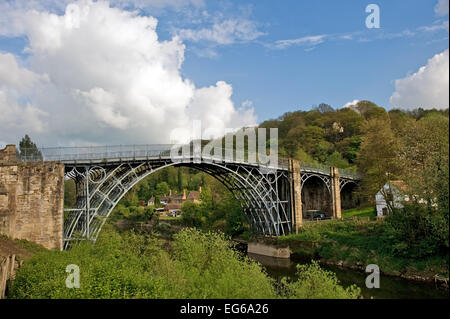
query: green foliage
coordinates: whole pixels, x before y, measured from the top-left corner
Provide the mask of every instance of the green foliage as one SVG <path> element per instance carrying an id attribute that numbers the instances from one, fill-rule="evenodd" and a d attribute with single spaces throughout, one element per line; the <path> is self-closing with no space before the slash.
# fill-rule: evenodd
<path id="1" fill-rule="evenodd" d="M 326 270 L 321 269 L 317 262 L 313 261 L 311 265 L 298 265 L 297 268 L 298 280 L 290 283 L 287 279 L 283 279 L 284 293 L 285 297 L 292 299 L 356 299 L 361 298 L 361 290 L 355 285 L 345 288 L 340 285 L 339 281 L 334 273 Z"/>
<path id="2" fill-rule="evenodd" d="M 75 183 L 73 179 L 69 179 L 69 180 L 64 181 L 64 206 L 67 207 L 74 207 L 76 202 L 76 188 Z"/>
<path id="3" fill-rule="evenodd" d="M 241 299 L 268 298 L 357 298 L 360 292 L 353 287 L 344 289 L 339 284 L 334 274 L 323 270 L 316 264 L 299 267 L 299 281 L 293 282 L 283 281 L 280 295 L 276 292 L 274 280 L 268 277 L 260 265 L 247 257 L 243 257 L 234 250 L 224 235 L 192 229 L 185 229 L 175 235 L 170 252 L 164 249 L 160 241 L 149 235 L 127 232 L 119 233 L 107 226 L 102 232 L 96 244 L 83 243 L 67 251 L 46 251 L 27 260 L 18 272 L 11 288 L 8 298 L 138 298 L 194 298 L 198 299 L 213 298 Z M 65 286 L 67 276 L 66 267 L 71 264 L 78 265 L 80 270 L 80 289 L 70 289 Z"/>
<path id="4" fill-rule="evenodd" d="M 422 275 L 431 277 L 437 274 L 448 277 L 449 273 L 448 269 L 448 253 L 444 254 L 418 257 L 400 253 L 402 246 L 406 245 L 395 233 L 394 227 L 400 227 L 400 224 L 391 228 L 385 220 L 370 221 L 364 218 L 353 220 L 335 220 L 317 223 L 305 223 L 299 233 L 281 237 L 277 239 L 277 243 L 282 246 L 289 245 L 293 251 L 313 257 L 338 262 L 342 262 L 352 265 L 376 263 L 386 273 L 397 274 Z M 443 232 L 446 227 L 440 224 L 440 228 Z M 413 223 L 410 227 L 416 227 Z M 438 237 L 434 239 L 439 242 Z M 409 224 L 405 223 L 405 228 Z"/>
<path id="5" fill-rule="evenodd" d="M 126 206 L 122 204 L 118 204 L 112 213 L 109 219 L 112 222 L 120 220 L 126 220 L 132 222 L 147 222 L 152 218 L 153 214 L 154 206 Z"/>
<path id="6" fill-rule="evenodd" d="M 439 254 L 443 255 L 448 254 L 449 242 L 449 222 L 448 215 L 446 216 L 439 211 L 435 211 L 430 214 L 424 205 L 405 203 L 404 208 L 398 209 L 394 209 L 392 213 L 386 218 L 387 226 L 386 231 L 395 244 L 393 245 L 392 250 L 394 254 L 402 257 L 421 258 L 427 257 Z"/>
<path id="7" fill-rule="evenodd" d="M 355 217 L 364 218 L 368 217 L 372 219 L 376 217 L 376 211 L 374 207 L 372 206 L 368 206 L 370 207 L 359 207 L 342 211 L 342 218 L 346 218 Z"/>
<path id="8" fill-rule="evenodd" d="M 169 186 L 167 182 L 164 181 L 159 183 L 156 186 L 155 194 L 159 196 L 163 195 L 167 195 L 169 192 Z"/>
<path id="9" fill-rule="evenodd" d="M 185 224 L 185 225 L 193 227 L 200 227 L 204 224 L 203 223 L 206 218 L 204 218 L 202 210 L 200 209 L 200 205 L 196 203 L 189 201 L 185 201 L 187 202 L 184 202 L 181 209 L 182 211 L 182 220 Z"/>
<path id="10" fill-rule="evenodd" d="M 326 162 L 327 165 L 345 169 L 349 167 L 350 166 L 347 160 L 343 158 L 341 154 L 337 151 L 336 151 L 329 155 Z"/>
<path id="11" fill-rule="evenodd" d="M 230 248 L 228 243 L 221 235 L 205 234 L 192 230 L 185 230 L 176 235 L 172 255 L 162 249 L 161 244 L 154 238 L 129 232 L 120 235 L 110 229 L 105 228 L 95 246 L 88 243 L 82 244 L 68 251 L 47 251 L 28 260 L 18 272 L 8 298 L 217 298 L 271 298 L 275 297 L 271 279 L 267 277 L 258 264 L 240 257 Z M 65 285 L 67 274 L 65 270 L 68 264 L 77 264 L 80 269 L 80 289 L 68 289 Z"/>
<path id="12" fill-rule="evenodd" d="M 398 179 L 402 172 L 402 166 L 399 158 L 400 144 L 400 140 L 394 133 L 391 128 L 391 124 L 388 118 L 378 118 L 376 117 L 366 122 L 364 126 L 364 135 L 362 139 L 361 146 L 358 156 L 358 163 L 360 171 L 364 173 L 362 188 L 365 195 L 372 200 L 377 192 L 381 191 L 388 205 L 392 207 L 392 203 L 388 199 L 388 192 L 384 189 L 384 185 L 390 181 Z"/>
<path id="13" fill-rule="evenodd" d="M 180 266 L 180 270 L 185 276 L 186 280 L 183 286 L 186 295 L 190 298 L 272 298 L 276 297 L 272 284 L 272 280 L 267 277 L 260 265 L 247 258 L 240 257 L 238 253 L 231 249 L 228 241 L 221 235 L 213 233 L 201 233 L 200 231 L 192 229 L 187 229 L 177 234 L 173 245 L 174 257 L 178 262 Z"/>
<path id="14" fill-rule="evenodd" d="M 43 158 L 41 153 L 38 149 L 36 144 L 32 141 L 30 137 L 26 134 L 19 143 L 19 154 L 20 156 L 28 159 L 37 160 L 42 160 L 42 157 Z"/>

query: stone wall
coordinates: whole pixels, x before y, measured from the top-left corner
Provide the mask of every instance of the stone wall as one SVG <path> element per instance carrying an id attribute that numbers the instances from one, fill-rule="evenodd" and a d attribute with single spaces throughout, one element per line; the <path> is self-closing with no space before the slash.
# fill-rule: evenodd
<path id="1" fill-rule="evenodd" d="M 25 239 L 38 243 L 49 249 L 62 249 L 62 245 L 64 185 L 64 165 L 56 162 L 43 162 L 29 163 L 17 162 L 15 158 L 15 146 L 8 146 L 0 152 L 0 233 L 12 238 Z"/>

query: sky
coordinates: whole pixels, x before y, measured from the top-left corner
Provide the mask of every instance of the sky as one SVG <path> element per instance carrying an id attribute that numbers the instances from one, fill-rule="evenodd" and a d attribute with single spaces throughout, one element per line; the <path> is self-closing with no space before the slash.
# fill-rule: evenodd
<path id="1" fill-rule="evenodd" d="M 388 109 L 448 108 L 449 94 L 448 20 L 449 0 L 326 1 L 270 0 L 211 1 L 207 0 L 115 0 L 107 1 L 7 0 L 0 3 L 0 146 L 10 143 L 16 144 L 25 133 L 42 146 L 166 143 L 182 137 L 168 134 L 173 128 L 191 128 L 193 121 L 200 120 L 203 129 L 208 128 L 211 136 L 221 135 L 225 129 L 257 124 L 294 110 L 308 110 L 321 103 L 326 103 L 337 109 L 353 104 L 360 100 L 369 100 Z M 370 3 L 379 7 L 379 28 L 368 28 L 365 21 L 373 12 L 365 12 Z"/>

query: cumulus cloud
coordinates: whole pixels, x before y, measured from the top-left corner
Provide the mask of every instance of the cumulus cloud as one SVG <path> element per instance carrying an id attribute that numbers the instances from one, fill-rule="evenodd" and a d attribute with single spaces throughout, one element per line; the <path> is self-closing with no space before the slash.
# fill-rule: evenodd
<path id="1" fill-rule="evenodd" d="M 449 0 L 438 0 L 438 2 L 435 7 L 434 9 L 436 14 L 443 16 L 448 14 L 449 12 Z"/>
<path id="2" fill-rule="evenodd" d="M 342 108 L 348 108 L 355 107 L 358 103 L 359 102 L 361 101 L 357 99 L 356 99 L 343 105 Z"/>
<path id="3" fill-rule="evenodd" d="M 395 91 L 390 98 L 390 106 L 402 108 L 416 108 L 421 107 L 426 109 L 435 108 L 449 108 L 449 49 L 429 59 L 427 65 L 423 66 L 416 72 L 401 79 L 395 80 Z"/>
<path id="4" fill-rule="evenodd" d="M 26 127 L 0 125 L 0 136 L 10 136 L 12 143 L 25 133 L 35 134 L 37 140 L 45 144 L 167 143 L 171 129 L 177 127 L 190 127 L 193 120 L 201 120 L 204 127 L 212 126 L 222 128 L 257 123 L 252 109 L 236 109 L 231 99 L 232 89 L 230 84 L 220 81 L 209 87 L 198 89 L 191 80 L 181 75 L 185 46 L 178 36 L 164 42 L 159 40 L 156 31 L 158 20 L 150 16 L 141 16 L 137 13 L 110 6 L 109 2 L 82 0 L 68 5 L 63 14 L 34 10 L 11 10 L 5 14 L 11 23 L 5 32 L 0 26 L 0 33 L 25 35 L 29 40 L 26 63 L 27 69 L 20 67 L 12 55 L 0 56 L 0 86 L 4 95 L 2 109 L 11 105 L 11 109 L 29 110 L 22 115 L 27 118 Z M 4 122 L 14 121 L 17 117 L 14 112 L 1 117 Z M 20 97 L 5 93 L 16 89 L 21 89 Z M 15 79 L 29 79 L 23 82 Z"/>

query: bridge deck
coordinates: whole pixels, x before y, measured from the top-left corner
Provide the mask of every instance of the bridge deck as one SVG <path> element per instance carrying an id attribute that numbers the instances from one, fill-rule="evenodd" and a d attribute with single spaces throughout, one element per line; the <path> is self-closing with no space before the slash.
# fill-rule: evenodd
<path id="1" fill-rule="evenodd" d="M 212 153 L 202 154 L 203 149 L 195 153 L 190 145 L 190 150 L 192 155 L 187 156 L 179 155 L 171 156 L 171 150 L 175 147 L 180 153 L 183 147 L 170 144 L 155 144 L 153 145 L 126 145 L 104 146 L 68 147 L 39 148 L 39 152 L 32 150 L 23 149 L 20 158 L 23 161 L 56 161 L 61 162 L 67 165 L 93 165 L 110 164 L 128 162 L 136 162 L 166 160 L 183 163 L 200 163 L 204 162 L 225 163 L 230 163 L 241 165 L 255 166 L 272 170 L 289 170 L 289 160 L 285 158 L 278 158 L 277 165 L 264 163 L 258 160 L 257 154 L 251 154 L 234 150 L 221 149 L 211 149 Z M 330 175 L 330 167 L 322 164 L 301 162 L 301 171 L 325 175 Z M 352 170 L 339 169 L 340 177 L 348 179 L 360 179 L 359 174 Z"/>

